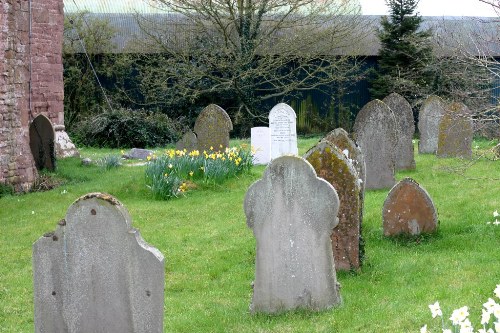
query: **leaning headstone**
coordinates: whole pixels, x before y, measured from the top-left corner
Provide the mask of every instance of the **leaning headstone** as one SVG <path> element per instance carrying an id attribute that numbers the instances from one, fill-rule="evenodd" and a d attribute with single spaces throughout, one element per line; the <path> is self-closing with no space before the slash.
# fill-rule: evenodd
<path id="1" fill-rule="evenodd" d="M 348 271 L 360 269 L 361 263 L 361 255 L 362 251 L 361 236 L 361 204 L 360 200 L 361 196 L 361 185 L 358 174 L 353 165 L 339 148 L 326 141 L 321 141 L 307 152 L 304 157 L 314 168 L 318 176 L 329 182 L 335 189 L 338 195 L 340 203 L 338 217 L 339 221 L 338 225 L 334 228 L 331 238 L 336 269 Z"/>
<path id="2" fill-rule="evenodd" d="M 153 155 L 153 151 L 152 150 L 136 148 L 132 148 L 129 152 L 124 154 L 122 157 L 128 159 L 139 159 L 143 160 L 147 159 L 148 156 Z"/>
<path id="3" fill-rule="evenodd" d="M 112 196 L 100 193 L 90 193 L 80 198 L 69 207 L 65 219 L 61 220 L 56 231 L 46 234 L 33 244 L 34 302 L 35 332 L 106 332 L 115 333 L 162 332 L 164 312 L 164 257 L 158 250 L 145 243 L 138 231 L 131 226 L 131 219 L 125 207 Z"/>
<path id="4" fill-rule="evenodd" d="M 354 138 L 359 145 L 364 156 L 366 165 L 366 178 L 365 189 L 372 189 L 391 188 L 395 183 L 395 150 L 397 142 L 396 131 L 396 121 L 393 113 L 386 104 L 377 99 L 366 104 L 359 112 L 356 118 L 354 126 Z"/>
<path id="5" fill-rule="evenodd" d="M 283 156 L 272 161 L 266 169 L 262 178 L 253 184 L 247 192 L 244 204 L 248 227 L 252 228 L 256 241 L 256 262 L 254 287 L 251 312 L 273 313 L 301 308 L 313 310 L 320 310 L 329 308 L 340 303 L 339 284 L 337 283 L 330 236 L 338 221 L 337 217 L 339 202 L 338 197 L 333 187 L 326 181 L 317 177 L 313 167 L 302 158 L 293 156 Z"/>
<path id="6" fill-rule="evenodd" d="M 279 103 L 271 109 L 269 116 L 269 124 L 271 140 L 271 159 L 274 159 L 284 155 L 297 155 L 298 153 L 296 127 L 296 115 L 294 110 L 288 105 L 284 103 Z"/>
<path id="7" fill-rule="evenodd" d="M 184 134 L 180 140 L 176 143 L 176 149 L 178 150 L 182 150 L 186 149 L 189 152 L 193 151 L 198 149 L 198 145 L 197 138 L 195 133 L 189 130 L 185 133 Z"/>
<path id="8" fill-rule="evenodd" d="M 413 138 L 415 131 L 413 112 L 411 106 L 404 97 L 396 93 L 391 93 L 382 100 L 391 110 L 394 114 L 396 121 L 397 128 L 396 129 L 397 136 L 396 155 L 396 170 L 411 170 L 415 169 L 416 165 L 414 158 L 414 153 Z"/>
<path id="9" fill-rule="evenodd" d="M 472 155 L 473 123 L 470 110 L 462 103 L 454 102 L 447 106 L 445 114 L 442 118 L 439 127 L 438 147 L 437 152 L 437 157 L 445 158 L 448 157 L 458 157 L 470 159 Z"/>
<path id="10" fill-rule="evenodd" d="M 423 104 L 419 112 L 418 128 L 420 137 L 418 149 L 420 154 L 429 153 L 435 154 L 438 146 L 438 140 L 439 126 L 441 119 L 445 112 L 446 103 L 438 96 L 430 95 Z"/>
<path id="11" fill-rule="evenodd" d="M 229 146 L 229 133 L 233 128 L 232 121 L 226 111 L 219 106 L 214 104 L 210 104 L 201 112 L 196 121 L 194 127 L 194 132 L 196 133 L 199 151 L 209 151 L 211 147 L 215 151 L 223 150 Z"/>
<path id="12" fill-rule="evenodd" d="M 271 148 L 270 129 L 267 127 L 252 127 L 251 130 L 251 144 L 252 148 L 255 152 L 253 158 L 253 163 L 256 165 L 265 165 L 269 163 L 271 159 Z"/>
<path id="13" fill-rule="evenodd" d="M 438 222 L 436 209 L 428 193 L 416 182 L 410 178 L 405 178 L 393 187 L 385 200 L 382 213 L 383 217 L 383 232 L 385 236 L 394 236 L 402 234 L 407 235 L 418 235 L 424 233 L 432 233 L 436 231 Z"/>

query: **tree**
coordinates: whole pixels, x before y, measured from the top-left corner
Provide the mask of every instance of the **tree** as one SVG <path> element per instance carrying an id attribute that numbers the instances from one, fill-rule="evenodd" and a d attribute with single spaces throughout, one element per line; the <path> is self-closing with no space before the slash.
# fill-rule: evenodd
<path id="1" fill-rule="evenodd" d="M 155 21 L 153 17 L 141 16 L 138 22 L 147 37 L 139 47 L 158 53 L 152 56 L 143 73 L 142 88 L 145 94 L 147 103 L 157 103 L 169 108 L 174 103 L 186 105 L 201 105 L 211 102 L 224 104 L 236 125 L 249 128 L 254 120 L 267 118 L 269 103 L 287 99 L 294 94 L 306 91 L 327 89 L 333 85 L 342 85 L 359 77 L 359 63 L 356 58 L 357 48 L 366 31 L 362 26 L 357 2 L 349 0 L 200 0 L 151 0 L 156 5 L 169 13 L 169 23 Z"/>
<path id="2" fill-rule="evenodd" d="M 432 48 L 430 40 L 431 30 L 421 30 L 422 17 L 415 13 L 419 0 L 386 0 L 390 13 L 389 17 L 383 16 L 381 20 L 381 29 L 377 32 L 381 45 L 379 52 L 378 68 L 371 82 L 370 92 L 373 98 L 383 98 L 393 92 L 397 92 L 412 102 L 421 94 L 422 90 L 429 86 L 432 81 L 432 74 L 426 69 L 432 57 Z"/>

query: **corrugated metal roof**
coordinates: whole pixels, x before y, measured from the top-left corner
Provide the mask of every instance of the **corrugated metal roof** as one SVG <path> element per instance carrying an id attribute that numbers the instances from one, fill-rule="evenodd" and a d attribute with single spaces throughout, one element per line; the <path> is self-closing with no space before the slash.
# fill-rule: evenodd
<path id="1" fill-rule="evenodd" d="M 72 13 L 80 11 L 87 11 L 93 13 L 109 14 L 110 13 L 153 13 L 161 11 L 152 1 L 146 0 L 63 0 L 65 13 Z"/>

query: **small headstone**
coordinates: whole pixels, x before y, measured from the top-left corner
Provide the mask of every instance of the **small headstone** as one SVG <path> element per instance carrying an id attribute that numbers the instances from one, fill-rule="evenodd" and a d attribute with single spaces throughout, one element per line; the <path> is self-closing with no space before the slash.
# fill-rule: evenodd
<path id="1" fill-rule="evenodd" d="M 34 302 L 34 314 L 35 332 L 107 332 L 114 333 L 163 332 L 164 302 L 164 257 L 158 250 L 145 243 L 138 231 L 131 226 L 131 219 L 125 207 L 112 196 L 100 193 L 90 193 L 80 198 L 71 205 L 67 212 L 65 219 L 61 220 L 56 231 L 46 234 L 33 244 Z"/>
<path id="2" fill-rule="evenodd" d="M 199 151 L 209 151 L 211 147 L 216 151 L 223 150 L 229 146 L 229 133 L 233 128 L 232 121 L 226 111 L 219 106 L 214 104 L 210 104 L 202 111 L 195 122 L 194 131 L 196 133 Z"/>
<path id="3" fill-rule="evenodd" d="M 419 114 L 418 128 L 420 137 L 418 150 L 420 154 L 428 153 L 435 154 L 438 146 L 438 140 L 439 126 L 441 119 L 445 112 L 445 102 L 438 96 L 432 95 L 427 98 L 420 109 Z"/>
<path id="4" fill-rule="evenodd" d="M 269 124 L 271 140 L 271 159 L 274 159 L 284 155 L 297 155 L 298 153 L 296 127 L 296 115 L 294 110 L 288 105 L 284 103 L 279 103 L 271 109 L 269 116 Z"/>
<path id="5" fill-rule="evenodd" d="M 383 231 L 385 236 L 394 236 L 402 234 L 409 235 L 418 235 L 424 233 L 432 233 L 436 231 L 438 222 L 436 209 L 428 193 L 416 182 L 410 178 L 405 178 L 393 187 L 389 193 L 384 203 L 382 212 L 383 218 Z"/>
<path id="6" fill-rule="evenodd" d="M 32 121 L 29 127 L 29 143 L 36 167 L 39 170 L 45 169 L 54 171 L 56 167 L 55 135 L 55 131 L 49 119 L 42 114 L 40 114 Z"/>
<path id="7" fill-rule="evenodd" d="M 251 312 L 273 313 L 302 308 L 316 310 L 329 308 L 340 303 L 339 284 L 337 283 L 330 236 L 334 227 L 338 224 L 337 216 L 339 204 L 338 197 L 333 187 L 326 181 L 317 177 L 311 165 L 302 158 L 293 156 L 283 156 L 272 161 L 266 169 L 262 178 L 253 184 L 247 192 L 244 204 L 248 227 L 252 229 L 256 240 L 256 262 L 254 287 Z"/>
<path id="8" fill-rule="evenodd" d="M 326 141 L 321 141 L 307 152 L 304 157 L 314 168 L 318 176 L 329 182 L 335 189 L 338 195 L 340 203 L 338 218 L 340 223 L 335 227 L 331 236 L 336 270 L 348 271 L 360 269 L 361 263 L 361 255 L 362 251 L 361 238 L 361 204 L 360 200 L 361 196 L 361 185 L 358 174 L 353 165 L 339 148 Z"/>
<path id="9" fill-rule="evenodd" d="M 153 155 L 153 151 L 151 150 L 136 148 L 132 148 L 129 152 L 123 155 L 124 158 L 129 159 L 139 159 L 143 160 L 147 159 L 148 156 Z"/>
<path id="10" fill-rule="evenodd" d="M 191 131 L 187 131 L 182 137 L 176 144 L 176 149 L 178 150 L 182 150 L 186 149 L 189 152 L 193 151 L 198 149 L 198 145 L 197 138 L 195 133 Z"/>
<path id="11" fill-rule="evenodd" d="M 473 123 L 470 110 L 462 103 L 456 102 L 449 104 L 444 115 L 441 120 L 439 127 L 438 147 L 437 152 L 437 157 L 445 158 L 450 157 L 472 158 Z"/>
<path id="12" fill-rule="evenodd" d="M 270 131 L 268 127 L 252 127 L 251 130 L 251 144 L 252 148 L 255 152 L 253 158 L 253 163 L 256 165 L 262 164 L 265 165 L 269 163 L 271 159 L 271 146 Z"/>
<path id="13" fill-rule="evenodd" d="M 415 131 L 413 112 L 411 106 L 404 97 L 396 93 L 391 93 L 382 100 L 391 110 L 394 114 L 396 121 L 397 128 L 396 131 L 397 135 L 396 156 L 396 170 L 413 170 L 416 166 L 414 158 L 414 153 L 413 138 Z"/>
<path id="14" fill-rule="evenodd" d="M 55 135 L 55 143 L 56 155 L 58 158 L 75 157 L 79 157 L 80 155 L 78 151 L 65 130 L 65 125 L 54 125 Z"/>
<path id="15" fill-rule="evenodd" d="M 377 99 L 366 104 L 359 112 L 356 118 L 354 126 L 354 138 L 359 145 L 365 159 L 366 167 L 366 178 L 365 189 L 379 189 L 392 187 L 395 183 L 395 151 L 397 142 L 396 131 L 396 121 L 393 113 L 386 104 Z"/>

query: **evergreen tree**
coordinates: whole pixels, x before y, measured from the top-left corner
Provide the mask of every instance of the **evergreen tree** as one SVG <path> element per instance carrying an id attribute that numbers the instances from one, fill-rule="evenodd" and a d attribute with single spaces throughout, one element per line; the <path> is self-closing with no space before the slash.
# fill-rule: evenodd
<path id="1" fill-rule="evenodd" d="M 390 10 L 390 15 L 381 18 L 381 29 L 377 32 L 381 43 L 379 54 L 378 68 L 375 72 L 370 82 L 371 86 L 370 91 L 372 98 L 383 98 L 393 92 L 399 93 L 411 102 L 420 96 L 426 94 L 432 81 L 432 72 L 426 68 L 432 58 L 432 49 L 430 41 L 431 34 L 430 30 L 419 30 L 423 19 L 415 11 L 420 0 L 385 0 Z"/>

